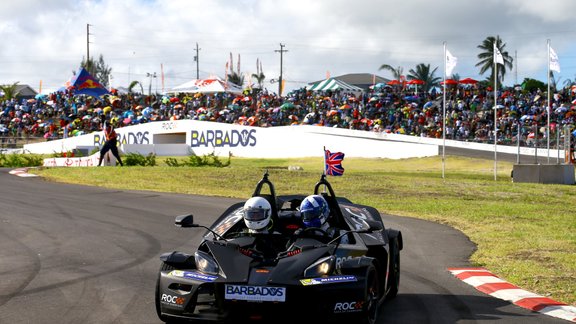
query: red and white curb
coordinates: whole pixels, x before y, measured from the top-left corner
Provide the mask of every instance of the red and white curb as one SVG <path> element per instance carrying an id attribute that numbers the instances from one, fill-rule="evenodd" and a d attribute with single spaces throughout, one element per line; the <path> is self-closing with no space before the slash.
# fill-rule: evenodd
<path id="1" fill-rule="evenodd" d="M 464 282 L 473 286 L 478 290 L 491 296 L 511 302 L 516 305 L 526 309 L 574 322 L 576 322 L 576 307 L 552 300 L 552 299 L 529 292 L 505 281 L 483 268 L 449 268 L 448 270 L 456 277 Z"/>
<path id="2" fill-rule="evenodd" d="M 28 169 L 26 168 L 17 168 L 19 169 L 14 169 L 10 171 L 9 170 L 9 174 L 15 175 L 21 177 L 37 177 L 37 175 L 28 173 Z"/>

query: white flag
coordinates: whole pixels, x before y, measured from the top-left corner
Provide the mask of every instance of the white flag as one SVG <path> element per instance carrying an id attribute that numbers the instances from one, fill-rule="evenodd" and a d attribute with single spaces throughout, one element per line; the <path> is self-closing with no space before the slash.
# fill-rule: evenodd
<path id="1" fill-rule="evenodd" d="M 494 46 L 494 63 L 496 64 L 500 64 L 504 65 L 504 59 L 501 53 L 497 47 L 495 43 Z"/>
<path id="2" fill-rule="evenodd" d="M 446 51 L 446 69 L 445 74 L 447 77 L 451 77 L 452 76 L 452 72 L 456 66 L 457 64 L 457 58 L 452 55 L 447 49 Z"/>
<path id="3" fill-rule="evenodd" d="M 558 57 L 555 51 L 550 47 L 549 48 L 550 61 L 549 64 L 549 69 L 558 73 L 560 73 L 560 67 Z"/>

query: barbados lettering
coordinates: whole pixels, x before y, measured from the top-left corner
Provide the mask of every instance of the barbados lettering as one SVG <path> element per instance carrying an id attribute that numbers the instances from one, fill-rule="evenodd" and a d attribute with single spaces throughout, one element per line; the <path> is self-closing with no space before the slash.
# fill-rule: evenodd
<path id="1" fill-rule="evenodd" d="M 130 132 L 123 134 L 118 133 L 118 144 L 150 144 L 149 134 L 148 130 L 144 132 Z M 95 134 L 93 138 L 93 142 L 94 146 L 102 146 L 105 142 L 105 137 L 99 134 Z"/>
<path id="2" fill-rule="evenodd" d="M 264 287 L 248 286 L 227 286 L 225 291 L 229 294 L 249 295 L 270 296 L 283 296 L 284 292 L 283 288 Z"/>
<path id="3" fill-rule="evenodd" d="M 252 129 L 253 130 L 244 130 L 240 131 L 236 130 L 227 131 L 217 130 L 213 130 L 199 131 L 193 130 L 191 134 L 191 147 L 199 147 L 203 146 L 208 147 L 222 147 L 226 146 L 231 147 L 243 146 L 243 147 L 256 145 L 256 135 L 255 137 L 256 130 Z"/>
<path id="4" fill-rule="evenodd" d="M 258 302 L 268 301 L 279 302 L 285 302 L 286 298 L 286 288 L 282 287 L 253 286 L 230 285 L 226 285 L 225 292 L 225 299 L 232 300 L 242 300 Z"/>

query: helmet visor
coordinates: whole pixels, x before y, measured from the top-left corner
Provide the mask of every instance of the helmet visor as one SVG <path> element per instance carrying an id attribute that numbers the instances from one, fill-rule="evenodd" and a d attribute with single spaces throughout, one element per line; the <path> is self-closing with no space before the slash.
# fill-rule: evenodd
<path id="1" fill-rule="evenodd" d="M 311 221 L 320 217 L 320 211 L 318 210 L 310 210 L 302 212 L 302 215 L 303 221 Z"/>
<path id="2" fill-rule="evenodd" d="M 259 208 L 250 208 L 244 210 L 244 218 L 249 221 L 261 221 L 267 218 L 268 214 L 268 210 L 267 209 Z"/>

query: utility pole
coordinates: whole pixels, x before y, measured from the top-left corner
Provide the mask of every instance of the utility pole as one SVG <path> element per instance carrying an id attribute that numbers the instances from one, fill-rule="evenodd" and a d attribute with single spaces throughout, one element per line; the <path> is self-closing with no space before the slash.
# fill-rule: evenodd
<path id="1" fill-rule="evenodd" d="M 196 63 L 196 71 L 197 79 L 199 79 L 199 50 L 198 43 L 196 43 L 196 55 L 194 56 L 194 60 Z"/>
<path id="2" fill-rule="evenodd" d="M 87 52 L 86 61 L 87 65 L 90 57 L 89 50 L 89 46 L 90 40 L 89 42 L 90 32 L 90 24 L 87 24 Z"/>
<path id="3" fill-rule="evenodd" d="M 515 50 L 515 65 L 514 63 L 515 71 L 515 85 L 519 84 L 518 83 L 518 63 L 517 54 L 517 50 Z"/>
<path id="4" fill-rule="evenodd" d="M 282 49 L 286 46 L 284 44 L 280 43 L 280 50 L 275 50 L 275 52 L 279 52 L 280 54 L 280 74 L 279 81 L 278 79 L 279 85 L 278 96 L 281 96 L 283 80 L 283 53 L 289 51 Z"/>

